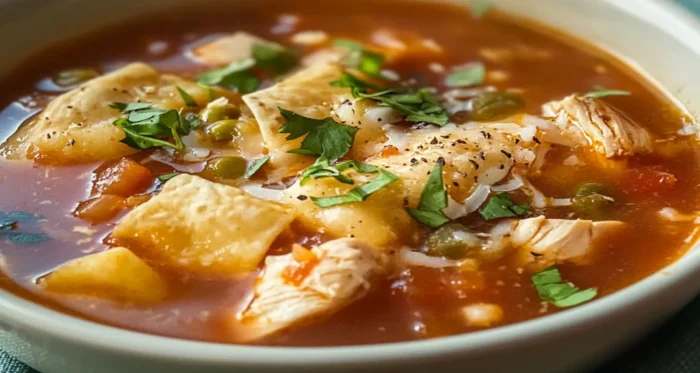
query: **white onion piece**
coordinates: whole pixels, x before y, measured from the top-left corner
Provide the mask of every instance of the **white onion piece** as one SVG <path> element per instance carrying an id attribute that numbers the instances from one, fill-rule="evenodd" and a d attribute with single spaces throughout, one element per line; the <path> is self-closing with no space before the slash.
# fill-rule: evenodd
<path id="1" fill-rule="evenodd" d="M 403 118 L 402 114 L 393 109 L 389 107 L 378 106 L 376 107 L 368 108 L 364 114 L 364 119 L 371 124 L 375 124 L 379 125 L 386 124 L 390 124 L 400 122 Z"/>
<path id="2" fill-rule="evenodd" d="M 443 97 L 448 100 L 455 99 L 468 99 L 476 96 L 482 93 L 492 91 L 496 91 L 496 87 L 488 86 L 487 87 L 471 88 L 465 88 L 451 89 L 447 91 L 443 94 Z"/>
<path id="3" fill-rule="evenodd" d="M 561 130 L 549 120 L 531 115 L 523 115 L 521 121 L 524 126 L 533 126 L 538 128 L 540 133 L 538 136 L 538 140 L 545 142 L 571 147 L 573 145 L 571 141 L 564 137 Z"/>
<path id="4" fill-rule="evenodd" d="M 479 183 L 467 199 L 462 203 L 457 202 L 448 195 L 448 206 L 441 211 L 452 220 L 466 216 L 475 211 L 487 200 L 490 193 L 490 187 Z"/>
<path id="5" fill-rule="evenodd" d="M 547 207 L 548 203 L 547 202 L 547 198 L 536 188 L 523 176 L 518 173 L 514 173 L 514 177 L 519 179 L 523 184 L 523 188 L 530 197 L 532 202 L 532 206 L 536 208 L 542 208 Z"/>
<path id="6" fill-rule="evenodd" d="M 408 48 L 405 43 L 393 35 L 390 31 L 384 30 L 373 32 L 372 37 L 372 41 L 378 45 L 391 49 L 398 50 L 404 50 Z"/>
<path id="7" fill-rule="evenodd" d="M 470 111 L 472 106 L 472 105 L 471 101 L 449 101 L 444 104 L 444 105 L 446 109 L 450 114 L 454 114 L 461 111 Z"/>
<path id="8" fill-rule="evenodd" d="M 290 38 L 293 43 L 304 45 L 316 45 L 324 43 L 328 40 L 328 36 L 325 32 L 321 31 L 303 31 L 295 34 Z"/>
<path id="9" fill-rule="evenodd" d="M 263 187 L 262 183 L 246 183 L 239 188 L 244 191 L 256 197 L 267 200 L 274 201 L 279 201 L 283 198 L 284 190 L 271 189 Z"/>
<path id="10" fill-rule="evenodd" d="M 466 200 L 465 198 L 464 204 L 468 213 L 474 212 L 487 200 L 490 193 L 491 189 L 488 185 L 478 184 L 474 191 L 470 195 Z"/>
<path id="11" fill-rule="evenodd" d="M 552 206 L 556 207 L 571 206 L 572 202 L 572 200 L 568 198 L 549 198 L 549 205 Z"/>
<path id="12" fill-rule="evenodd" d="M 185 153 L 182 157 L 183 160 L 187 162 L 200 162 L 205 160 L 212 152 L 208 149 L 204 148 L 200 148 L 194 147 L 196 148 L 187 148 Z"/>
<path id="13" fill-rule="evenodd" d="M 700 132 L 700 128 L 699 128 L 697 123 L 685 123 L 683 127 L 676 133 L 681 136 L 688 136 L 697 134 Z"/>
<path id="14" fill-rule="evenodd" d="M 458 261 L 448 259 L 440 257 L 429 256 L 419 252 L 413 251 L 408 248 L 402 248 L 399 252 L 399 258 L 401 262 L 408 266 L 416 266 L 434 268 L 455 267 L 459 265 Z"/>
<path id="15" fill-rule="evenodd" d="M 700 218 L 695 215 L 681 213 L 675 209 L 670 207 L 666 207 L 659 210 L 657 214 L 666 220 L 676 222 L 683 222 L 692 221 L 696 223 L 700 223 Z"/>
<path id="16" fill-rule="evenodd" d="M 516 190 L 520 188 L 524 185 L 521 179 L 514 177 L 506 183 L 498 185 L 491 186 L 491 190 L 498 193 L 503 192 L 508 192 Z"/>

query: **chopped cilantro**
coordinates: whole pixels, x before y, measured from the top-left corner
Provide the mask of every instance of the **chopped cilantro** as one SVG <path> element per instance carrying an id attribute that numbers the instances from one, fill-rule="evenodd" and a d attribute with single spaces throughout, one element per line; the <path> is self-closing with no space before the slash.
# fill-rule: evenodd
<path id="1" fill-rule="evenodd" d="M 256 61 L 252 58 L 248 58 L 240 61 L 234 61 L 224 68 L 213 70 L 200 74 L 197 78 L 197 82 L 209 86 L 219 86 L 228 89 L 237 91 L 241 93 L 247 93 L 255 91 L 260 86 L 260 81 L 256 76 L 252 74 L 250 70 L 256 65 Z"/>
<path id="2" fill-rule="evenodd" d="M 413 91 L 403 89 L 399 90 L 390 89 L 380 90 L 380 88 L 370 83 L 365 82 L 351 74 L 345 73 L 343 77 L 330 83 L 332 86 L 345 87 L 351 88 L 353 96 L 357 98 L 377 100 L 382 106 L 387 106 L 396 110 L 405 115 L 407 121 L 418 123 L 427 123 L 434 124 L 441 127 L 448 123 L 449 118 L 447 112 L 439 103 L 430 89 L 424 88 Z M 368 90 L 373 90 L 378 92 L 368 93 Z"/>
<path id="3" fill-rule="evenodd" d="M 327 118 L 319 120 L 301 116 L 291 111 L 279 108 L 279 111 L 286 120 L 286 124 L 281 127 L 279 132 L 288 134 L 286 140 L 293 140 L 306 135 L 299 149 L 290 150 L 289 152 L 299 154 L 314 156 L 321 156 L 333 162 L 339 159 L 349 152 L 358 128 L 346 125 L 336 122 L 331 118 Z"/>
<path id="4" fill-rule="evenodd" d="M 351 169 L 355 170 L 359 173 L 375 173 L 379 172 L 379 168 L 375 166 L 359 162 L 352 160 L 339 163 L 335 165 L 331 165 L 329 161 L 323 157 L 319 157 L 314 164 L 306 169 L 301 176 L 300 185 L 303 185 L 312 179 L 317 179 L 327 177 L 333 177 L 339 182 L 352 185 L 355 181 L 351 178 L 341 174 L 341 172 Z"/>
<path id="5" fill-rule="evenodd" d="M 34 233 L 12 232 L 7 233 L 7 238 L 12 242 L 18 244 L 36 244 L 50 240 L 49 236 L 43 233 Z"/>
<path id="6" fill-rule="evenodd" d="M 244 175 L 246 179 L 247 178 L 250 178 L 258 172 L 263 166 L 263 165 L 269 161 L 271 157 L 269 155 L 258 159 L 254 160 L 248 167 Z"/>
<path id="7" fill-rule="evenodd" d="M 471 12 L 473 17 L 478 19 L 482 17 L 486 14 L 492 9 L 493 5 L 491 0 L 474 0 L 471 6 Z"/>
<path id="8" fill-rule="evenodd" d="M 276 74 L 282 74 L 293 68 L 297 63 L 297 56 L 290 51 L 276 44 L 266 43 L 257 43 L 252 46 L 252 55 L 257 67 Z"/>
<path id="9" fill-rule="evenodd" d="M 122 129 L 126 135 L 122 142 L 134 148 L 145 149 L 156 147 L 168 147 L 180 150 L 184 148 L 180 136 L 185 135 L 202 122 L 193 114 L 183 115 L 175 110 L 154 109 L 150 103 L 113 103 L 109 106 L 127 114 L 127 118 L 119 118 L 112 123 Z M 162 138 L 171 138 L 175 140 L 174 144 Z"/>
<path id="10" fill-rule="evenodd" d="M 484 207 L 480 208 L 480 213 L 484 219 L 489 220 L 506 217 L 513 217 L 527 215 L 529 212 L 529 205 L 525 204 L 516 205 L 509 197 L 508 193 L 504 192 L 495 195 L 490 198 Z"/>
<path id="11" fill-rule="evenodd" d="M 618 90 L 613 90 L 607 89 L 601 86 L 595 86 L 593 91 L 587 93 L 584 97 L 591 98 L 599 98 L 611 96 L 624 96 L 631 95 L 630 91 Z"/>
<path id="12" fill-rule="evenodd" d="M 198 105 L 192 96 L 180 87 L 178 85 L 176 88 L 181 96 L 186 105 L 192 107 L 197 107 Z"/>
<path id="13" fill-rule="evenodd" d="M 352 68 L 356 68 L 360 71 L 369 75 L 376 76 L 380 74 L 385 58 L 382 54 L 365 49 L 361 43 L 350 40 L 339 39 L 332 42 L 335 47 L 346 49 L 348 53 L 343 61 L 344 65 Z"/>
<path id="14" fill-rule="evenodd" d="M 158 180 L 162 182 L 165 182 L 181 174 L 178 172 L 174 172 L 172 173 L 165 174 L 158 176 Z"/>
<path id="15" fill-rule="evenodd" d="M 445 84 L 449 87 L 465 87 L 483 84 L 485 77 L 485 69 L 483 65 L 479 63 L 480 64 L 474 64 L 468 67 L 453 72 L 448 75 L 445 80 Z"/>
<path id="16" fill-rule="evenodd" d="M 570 283 L 564 282 L 556 266 L 552 266 L 532 276 L 531 279 L 538 294 L 541 299 L 554 305 L 560 308 L 572 307 L 589 301 L 597 296 L 597 288 L 591 288 L 582 290 Z"/>
<path id="17" fill-rule="evenodd" d="M 352 189 L 347 194 L 329 197 L 311 197 L 312 201 L 318 206 L 324 208 L 330 207 L 342 204 L 364 201 L 371 194 L 398 180 L 397 176 L 387 171 L 381 169 L 378 171 L 379 175 L 375 179 Z"/>
<path id="18" fill-rule="evenodd" d="M 432 228 L 437 228 L 450 221 L 441 210 L 447 207 L 447 193 L 443 183 L 443 161 L 441 158 L 435 165 L 421 194 L 419 204 L 417 208 L 408 208 L 408 212 L 414 219 L 423 224 Z"/>

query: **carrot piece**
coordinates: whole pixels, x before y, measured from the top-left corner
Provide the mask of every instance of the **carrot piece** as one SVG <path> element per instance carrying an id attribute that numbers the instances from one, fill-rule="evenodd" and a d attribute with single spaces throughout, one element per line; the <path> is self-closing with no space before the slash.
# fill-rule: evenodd
<path id="1" fill-rule="evenodd" d="M 120 162 L 106 169 L 100 173 L 95 184 L 95 191 L 102 194 L 111 194 L 126 197 L 143 192 L 153 183 L 154 179 L 153 175 L 150 170 L 136 162 L 126 158 L 122 158 Z"/>
<path id="2" fill-rule="evenodd" d="M 85 220 L 94 224 L 106 222 L 115 218 L 122 210 L 125 206 L 125 200 L 123 197 L 109 194 L 104 194 L 87 201 L 81 202 L 74 212 L 74 215 L 81 219 Z"/>
<path id="3" fill-rule="evenodd" d="M 388 157 L 393 156 L 399 154 L 399 150 L 397 147 L 389 145 L 390 146 L 385 146 L 378 154 L 382 157 Z"/>

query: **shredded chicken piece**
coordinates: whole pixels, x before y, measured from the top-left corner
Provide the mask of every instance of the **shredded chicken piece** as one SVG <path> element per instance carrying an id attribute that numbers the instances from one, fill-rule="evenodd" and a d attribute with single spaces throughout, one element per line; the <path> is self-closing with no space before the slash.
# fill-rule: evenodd
<path id="1" fill-rule="evenodd" d="M 515 220 L 505 223 L 510 225 L 509 230 L 506 234 L 492 232 L 492 236 L 497 238 L 491 245 L 499 247 L 510 245 L 517 250 L 517 260 L 519 265 L 533 271 L 537 271 L 553 265 L 565 262 L 572 262 L 578 264 L 586 264 L 600 239 L 622 228 L 624 223 L 617 221 L 599 221 L 581 220 L 551 219 L 540 216 L 534 218 Z M 496 226 L 501 230 L 504 226 Z"/>
<path id="2" fill-rule="evenodd" d="M 252 340 L 303 323 L 311 318 L 330 314 L 364 295 L 371 285 L 372 278 L 383 269 L 382 258 L 374 248 L 357 239 L 345 238 L 327 242 L 311 250 L 316 259 L 299 263 L 292 254 L 280 256 L 271 256 L 266 259 L 264 272 L 257 282 L 253 299 L 247 308 L 238 316 L 239 322 L 236 326 L 236 332 L 242 340 Z"/>
<path id="3" fill-rule="evenodd" d="M 620 111 L 598 99 L 571 95 L 559 101 L 552 101 L 543 105 L 543 115 L 553 118 L 553 123 L 563 131 L 564 136 L 578 144 L 591 146 L 595 151 L 603 154 L 609 158 L 653 151 L 651 135 L 643 128 L 634 122 Z"/>

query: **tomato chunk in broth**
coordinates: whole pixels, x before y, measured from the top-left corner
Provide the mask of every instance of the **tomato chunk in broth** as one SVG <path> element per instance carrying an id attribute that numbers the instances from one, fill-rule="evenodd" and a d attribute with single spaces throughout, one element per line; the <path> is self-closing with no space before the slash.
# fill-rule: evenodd
<path id="1" fill-rule="evenodd" d="M 293 346 L 367 344 L 416 340 L 483 330 L 541 317 L 598 300 L 661 269 L 683 255 L 698 232 L 700 161 L 694 121 L 627 65 L 584 42 L 491 9 L 484 14 L 448 3 L 360 0 L 338 10 L 335 4 L 304 1 L 219 3 L 171 9 L 94 32 L 39 52 L 2 81 L 8 89 L 0 93 L 0 287 L 67 314 L 118 327 L 179 338 L 227 343 Z"/>

